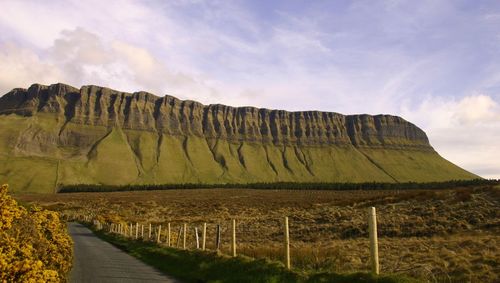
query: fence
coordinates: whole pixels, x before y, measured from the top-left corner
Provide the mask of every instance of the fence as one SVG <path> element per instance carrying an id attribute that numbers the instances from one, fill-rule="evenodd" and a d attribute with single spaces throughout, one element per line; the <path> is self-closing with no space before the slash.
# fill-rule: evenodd
<path id="1" fill-rule="evenodd" d="M 171 222 L 167 222 L 166 229 L 160 224 L 154 225 L 151 222 L 146 225 L 137 223 L 104 223 L 99 221 L 92 215 L 80 215 L 77 220 L 92 224 L 98 230 L 103 230 L 106 232 L 120 235 L 131 239 L 138 240 L 155 242 L 160 245 L 164 245 L 173 248 L 205 250 L 212 250 L 220 252 L 222 240 L 221 234 L 228 229 L 219 223 L 214 223 L 210 226 L 205 222 L 200 224 L 176 223 L 179 227 L 177 233 Z M 378 238 L 377 235 L 377 219 L 375 207 L 370 207 L 368 211 L 368 230 L 370 245 L 370 260 L 372 273 L 379 274 Z M 290 236 L 289 221 L 288 217 L 284 217 L 281 223 L 283 234 L 283 256 L 284 264 L 288 270 L 291 268 Z M 232 257 L 237 257 L 237 237 L 238 227 L 236 219 L 231 219 L 230 230 L 230 253 Z M 213 231 L 213 242 L 208 239 L 209 234 L 208 230 L 210 227 Z"/>

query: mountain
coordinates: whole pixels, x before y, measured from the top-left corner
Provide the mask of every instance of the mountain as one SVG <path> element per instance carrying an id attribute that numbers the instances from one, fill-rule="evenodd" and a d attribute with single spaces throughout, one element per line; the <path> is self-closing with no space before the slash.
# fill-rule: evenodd
<path id="1" fill-rule="evenodd" d="M 443 159 L 431 146 L 426 135 L 421 129 L 399 117 L 387 115 L 344 115 L 336 113 L 313 111 L 290 112 L 249 107 L 232 107 L 218 104 L 206 105 L 191 100 L 180 100 L 171 96 L 158 97 L 146 92 L 126 93 L 98 86 L 84 86 L 79 89 L 63 84 L 44 85 L 34 84 L 27 89 L 17 88 L 0 97 L 0 182 L 8 182 L 15 191 L 54 192 L 59 184 L 115 184 L 216 183 L 243 183 L 288 181 L 299 182 L 372 182 L 440 181 L 454 179 L 469 179 L 478 177 Z"/>

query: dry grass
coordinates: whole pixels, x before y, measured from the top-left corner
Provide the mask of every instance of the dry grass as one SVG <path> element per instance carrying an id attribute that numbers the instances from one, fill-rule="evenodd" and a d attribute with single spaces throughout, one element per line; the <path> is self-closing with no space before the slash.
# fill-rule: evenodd
<path id="1" fill-rule="evenodd" d="M 222 224 L 223 251 L 229 252 L 229 219 L 236 218 L 238 222 L 238 240 L 240 253 L 256 257 L 281 258 L 282 217 L 289 216 L 292 245 L 292 261 L 295 269 L 321 271 L 328 270 L 340 272 L 368 270 L 367 209 L 370 205 L 377 207 L 382 272 L 403 273 L 433 282 L 498 282 L 500 271 L 500 210 L 500 189 L 489 187 L 435 191 L 279 191 L 231 189 L 209 190 L 183 190 L 140 192 L 100 193 L 83 193 L 52 195 L 17 195 L 19 200 L 61 211 L 67 215 L 82 213 L 92 213 L 98 215 L 115 215 L 131 222 L 161 224 L 165 227 L 166 222 L 171 222 L 174 238 L 182 222 L 190 223 L 190 248 L 194 245 L 192 228 L 204 222 L 209 222 L 207 247 L 214 249 L 215 224 Z"/>

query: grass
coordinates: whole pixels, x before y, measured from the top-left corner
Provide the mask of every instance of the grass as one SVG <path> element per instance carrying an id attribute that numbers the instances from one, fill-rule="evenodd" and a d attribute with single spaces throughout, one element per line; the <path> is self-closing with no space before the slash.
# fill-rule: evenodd
<path id="1" fill-rule="evenodd" d="M 101 117 L 95 121 L 83 121 L 90 118 L 77 116 L 74 122 L 65 123 L 65 117 L 46 113 L 38 113 L 31 117 L 21 117 L 14 115 L 0 115 L 0 181 L 9 182 L 14 191 L 53 192 L 58 184 L 105 184 L 109 185 L 202 183 L 206 184 L 229 183 L 285 182 L 405 182 L 409 181 L 422 182 L 442 181 L 456 179 L 474 179 L 479 177 L 452 164 L 428 147 L 413 147 L 410 143 L 407 148 L 391 149 L 380 146 L 376 148 L 356 147 L 349 144 L 309 145 L 278 145 L 263 142 L 237 141 L 201 137 L 193 135 L 183 136 L 117 127 L 110 129 L 99 125 Z"/>
<path id="2" fill-rule="evenodd" d="M 288 282 L 292 283 L 297 282 L 374 282 L 382 283 L 403 282 L 419 282 L 403 275 L 386 275 L 376 276 L 369 273 L 363 273 L 359 272 L 346 274 L 327 272 L 306 274 L 288 270 L 279 262 L 263 259 L 256 260 L 247 256 L 230 257 L 214 252 L 206 252 L 191 250 L 182 250 L 161 246 L 150 242 L 136 241 L 130 240 L 123 237 L 96 231 L 98 236 L 152 266 L 172 276 L 187 282 Z"/>
<path id="3" fill-rule="evenodd" d="M 414 151 L 387 149 L 376 149 L 364 148 L 359 150 L 368 156 L 371 160 L 382 168 L 388 174 L 393 177 L 399 182 L 408 182 L 412 181 L 423 182 L 431 180 L 436 181 L 447 181 L 452 174 L 455 179 L 469 179 L 474 175 L 441 157 L 436 152 L 420 151 Z"/>
<path id="4" fill-rule="evenodd" d="M 188 248 L 194 248 L 194 227 L 200 228 L 203 222 L 208 222 L 207 239 L 207 248 L 214 251 L 215 225 L 222 224 L 222 252 L 229 255 L 229 219 L 237 218 L 238 253 L 254 258 L 282 261 L 282 220 L 285 215 L 289 217 L 291 243 L 292 265 L 295 271 L 309 273 L 352 273 L 369 271 L 367 226 L 366 219 L 367 208 L 374 205 L 377 209 L 381 271 L 385 274 L 405 274 L 425 281 L 464 282 L 495 282 L 499 280 L 500 264 L 500 188 L 489 186 L 476 187 L 435 190 L 400 190 L 356 191 L 205 189 L 130 192 L 61 194 L 53 195 L 31 194 L 16 195 L 17 199 L 27 203 L 34 203 L 50 209 L 60 211 L 69 217 L 82 213 L 98 215 L 105 215 L 135 223 L 161 225 L 165 228 L 167 221 L 171 223 L 174 237 L 182 223 L 188 223 Z"/>

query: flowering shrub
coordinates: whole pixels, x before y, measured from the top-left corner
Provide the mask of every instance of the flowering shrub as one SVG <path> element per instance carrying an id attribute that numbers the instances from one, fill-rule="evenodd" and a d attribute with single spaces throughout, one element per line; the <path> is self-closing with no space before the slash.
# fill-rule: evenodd
<path id="1" fill-rule="evenodd" d="M 72 242 L 67 232 L 65 224 L 61 222 L 58 213 L 34 207 L 27 209 L 21 206 L 7 194 L 8 186 L 3 184 L 0 189 L 0 282 L 57 282 L 66 281 L 66 276 L 71 267 L 72 253 Z"/>

